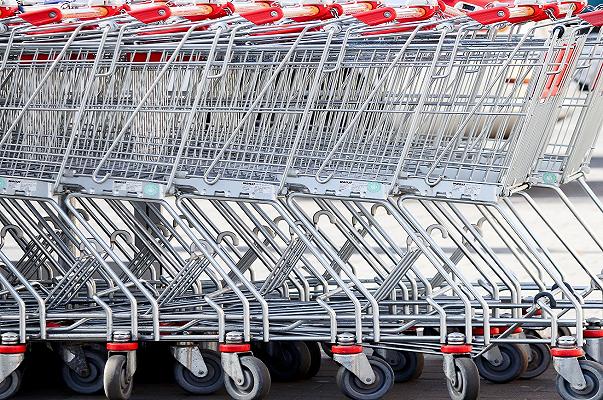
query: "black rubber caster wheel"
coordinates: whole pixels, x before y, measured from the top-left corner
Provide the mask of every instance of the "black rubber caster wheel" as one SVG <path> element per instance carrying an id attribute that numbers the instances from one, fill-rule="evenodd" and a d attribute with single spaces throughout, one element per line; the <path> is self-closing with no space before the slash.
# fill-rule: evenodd
<path id="1" fill-rule="evenodd" d="M 453 381 L 447 380 L 447 386 L 449 395 L 452 400 L 475 400 L 479 398 L 480 386 L 480 379 L 477 367 L 471 358 L 467 357 L 461 357 L 454 360 L 455 368 L 455 380 Z"/>
<path id="2" fill-rule="evenodd" d="M 65 364 L 62 365 L 62 377 L 64 382 L 69 389 L 80 394 L 95 394 L 101 392 L 103 389 L 103 379 L 106 360 L 101 353 L 95 351 L 85 350 L 84 354 L 86 358 L 86 362 L 88 367 L 88 371 L 86 374 L 80 375 L 75 371 Z"/>
<path id="3" fill-rule="evenodd" d="M 587 384 L 585 389 L 579 390 L 572 388 L 568 382 L 560 376 L 557 377 L 556 384 L 559 395 L 565 400 L 598 400 L 603 399 L 603 366 L 596 362 L 589 360 L 581 360 L 579 361 L 581 369 Z"/>
<path id="4" fill-rule="evenodd" d="M 401 383 L 410 381 L 416 379 L 421 376 L 424 366 L 424 355 L 421 353 L 417 353 L 405 351 L 386 349 L 383 353 L 375 353 L 375 356 L 382 358 L 390 365 L 394 373 L 394 381 L 397 383 Z"/>
<path id="5" fill-rule="evenodd" d="M 386 395 L 392 387 L 394 382 L 394 372 L 387 362 L 378 357 L 368 356 L 369 361 L 373 369 L 376 379 L 372 384 L 366 384 L 360 380 L 348 370 L 341 366 L 338 372 L 336 378 L 337 385 L 343 394 L 349 398 L 355 400 L 375 400 L 380 399 Z"/>
<path id="6" fill-rule="evenodd" d="M 224 380 L 225 387 L 229 395 L 236 400 L 256 400 L 265 398 L 269 394 L 271 383 L 271 378 L 267 367 L 261 360 L 255 357 L 247 355 L 240 357 L 240 360 L 244 378 L 244 382 L 239 385 L 229 377 L 225 375 Z"/>
<path id="7" fill-rule="evenodd" d="M 328 357 L 332 359 L 333 357 L 332 348 L 333 344 L 324 342 L 321 342 L 320 345 L 323 351 Z"/>
<path id="8" fill-rule="evenodd" d="M 532 379 L 538 377 L 548 370 L 551 363 L 550 347 L 545 344 L 539 343 L 537 344 L 529 344 L 530 355 L 529 356 L 527 370 L 519 377 L 522 379 Z M 526 339 L 537 339 L 537 337 L 530 335 L 526 335 Z"/>
<path id="9" fill-rule="evenodd" d="M 264 343 L 254 346 L 254 355 L 264 362 L 270 373 L 272 380 L 283 382 L 290 382 L 305 378 L 311 366 L 312 361 L 312 357 L 309 349 L 304 342 L 275 341 L 275 342 Z"/>
<path id="10" fill-rule="evenodd" d="M 309 368 L 303 379 L 310 379 L 317 375 L 320 370 L 322 361 L 322 354 L 320 346 L 317 342 L 304 342 L 308 348 L 311 358 L 311 360 Z"/>
<path id="11" fill-rule="evenodd" d="M 125 355 L 112 355 L 108 360 L 105 366 L 104 375 L 104 388 L 105 394 L 108 400 L 128 400 L 131 395 L 133 387 L 133 378 L 128 376 L 127 367 L 127 359 Z"/>
<path id="12" fill-rule="evenodd" d="M 0 400 L 8 399 L 15 395 L 19 391 L 22 381 L 22 372 L 18 369 L 13 371 L 10 375 L 1 382 L 0 383 Z"/>
<path id="13" fill-rule="evenodd" d="M 521 347 L 514 344 L 504 343 L 497 345 L 502 355 L 502 360 L 500 365 L 492 365 L 487 359 L 482 356 L 475 358 L 475 363 L 481 377 L 493 383 L 497 383 L 501 384 L 510 382 L 520 377 L 526 370 L 528 366 L 528 360 L 529 356 Z"/>
<path id="14" fill-rule="evenodd" d="M 199 395 L 207 395 L 215 393 L 224 386 L 224 375 L 221 363 L 220 354 L 212 350 L 202 349 L 201 353 L 208 370 L 206 375 L 202 377 L 197 377 L 188 369 L 179 362 L 177 360 L 174 365 L 174 377 L 177 384 L 184 390 L 189 393 Z"/>

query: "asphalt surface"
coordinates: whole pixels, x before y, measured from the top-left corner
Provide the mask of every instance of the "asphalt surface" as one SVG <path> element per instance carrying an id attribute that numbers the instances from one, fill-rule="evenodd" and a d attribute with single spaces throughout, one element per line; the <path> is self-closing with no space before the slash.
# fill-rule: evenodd
<path id="1" fill-rule="evenodd" d="M 154 371 L 139 371 L 136 377 L 137 383 L 131 400 L 155 400 L 176 399 L 181 400 L 204 399 L 211 400 L 229 398 L 224 390 L 213 396 L 193 396 L 187 394 L 175 384 L 171 382 L 169 363 L 165 360 L 154 365 L 149 359 L 142 368 L 155 367 Z M 344 399 L 336 386 L 335 377 L 338 367 L 332 360 L 324 358 L 320 372 L 311 380 L 292 383 L 273 383 L 270 393 L 269 399 L 305 400 Z M 546 400 L 559 399 L 555 387 L 555 373 L 551 367 L 544 375 L 529 381 L 520 380 L 503 385 L 492 384 L 486 381 L 481 381 L 481 399 Z M 401 400 L 412 399 L 449 400 L 446 387 L 446 383 L 442 370 L 441 357 L 427 356 L 423 374 L 418 380 L 406 383 L 396 384 L 386 398 Z M 105 396 L 87 396 L 75 395 L 63 387 L 59 379 L 53 379 L 57 370 L 51 370 L 42 375 L 38 372 L 25 381 L 20 394 L 15 399 L 20 400 L 102 400 Z M 45 377 L 45 382 L 39 379 Z"/>

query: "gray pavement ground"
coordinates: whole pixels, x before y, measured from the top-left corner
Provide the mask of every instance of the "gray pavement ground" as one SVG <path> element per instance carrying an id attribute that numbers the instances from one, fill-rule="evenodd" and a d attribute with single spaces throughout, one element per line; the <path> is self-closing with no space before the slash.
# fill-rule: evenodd
<path id="1" fill-rule="evenodd" d="M 335 383 L 336 365 L 332 360 L 324 358 L 321 370 L 317 376 L 311 380 L 293 383 L 274 383 L 268 399 L 307 400 L 344 399 Z M 559 399 L 555 387 L 555 371 L 551 368 L 542 376 L 536 379 L 528 381 L 517 381 L 503 385 L 492 384 L 481 380 L 481 399 L 546 400 Z M 424 374 L 417 380 L 409 383 L 397 384 L 385 399 L 408 400 L 412 399 L 435 400 L 448 400 L 446 385 L 441 366 L 441 358 L 429 355 L 426 359 Z M 212 396 L 193 396 L 185 394 L 179 387 L 172 383 L 168 382 L 154 383 L 144 382 L 136 385 L 132 400 L 163 400 L 167 399 L 182 400 L 191 400 L 196 399 L 213 400 L 229 398 L 224 391 Z M 104 396 L 84 396 L 74 395 L 56 383 L 41 384 L 37 385 L 30 380 L 16 400 L 102 400 Z M 145 378 L 141 376 L 139 380 Z"/>

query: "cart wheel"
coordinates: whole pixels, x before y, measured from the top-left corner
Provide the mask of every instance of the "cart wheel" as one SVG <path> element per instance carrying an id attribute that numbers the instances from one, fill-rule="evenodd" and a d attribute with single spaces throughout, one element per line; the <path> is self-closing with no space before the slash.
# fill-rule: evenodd
<path id="1" fill-rule="evenodd" d="M 189 393 L 199 395 L 207 395 L 215 393 L 224 386 L 224 374 L 221 365 L 221 359 L 219 354 L 212 350 L 204 349 L 200 351 L 207 368 L 207 374 L 203 377 L 197 377 L 188 369 L 179 362 L 176 361 L 174 365 L 174 377 L 177 383 L 181 388 Z"/>
<path id="2" fill-rule="evenodd" d="M 0 400 L 8 399 L 13 396 L 18 392 L 22 382 L 22 375 L 21 371 L 17 369 L 17 370 L 13 371 L 10 375 L 1 382 L 0 383 Z"/>
<path id="3" fill-rule="evenodd" d="M 532 379 L 538 377 L 548 370 L 551 362 L 551 358 L 549 346 L 541 343 L 529 344 L 530 354 L 526 371 L 519 377 L 522 379 Z M 526 339 L 536 339 L 536 336 L 526 335 Z"/>
<path id="4" fill-rule="evenodd" d="M 311 361 L 310 366 L 307 372 L 303 378 L 306 379 L 310 379 L 317 375 L 321 368 L 322 356 L 320 345 L 316 342 L 311 342 L 307 341 L 303 343 L 305 343 L 308 348 L 311 357 Z"/>
<path id="5" fill-rule="evenodd" d="M 241 356 L 240 360 L 244 378 L 243 384 L 239 385 L 227 376 L 223 377 L 226 390 L 231 397 L 236 400 L 253 400 L 265 398 L 268 394 L 271 384 L 270 374 L 265 364 L 258 358 L 251 356 Z"/>
<path id="6" fill-rule="evenodd" d="M 94 394 L 103 390 L 103 375 L 105 367 L 105 359 L 99 352 L 87 350 L 84 353 L 88 369 L 88 373 L 84 375 L 80 375 L 64 363 L 62 367 L 62 374 L 63 380 L 68 388 L 73 391 L 80 394 Z"/>
<path id="7" fill-rule="evenodd" d="M 447 380 L 448 392 L 451 400 L 475 400 L 479 398 L 480 386 L 480 379 L 477 367 L 471 358 L 467 357 L 460 357 L 454 359 L 456 378 L 454 382 Z"/>
<path id="8" fill-rule="evenodd" d="M 557 377 L 556 384 L 558 392 L 563 399 L 568 400 L 598 400 L 603 399 L 603 366 L 596 362 L 589 360 L 580 360 L 579 363 L 587 385 L 584 390 L 579 390 L 573 389 L 567 381 L 560 376 Z"/>
<path id="9" fill-rule="evenodd" d="M 424 366 L 424 356 L 422 353 L 418 353 L 406 351 L 386 349 L 384 356 L 376 352 L 375 355 L 383 359 L 391 366 L 394 373 L 394 381 L 397 383 L 401 383 L 410 381 L 416 379 L 421 376 Z"/>
<path id="10" fill-rule="evenodd" d="M 321 342 L 320 345 L 323 351 L 328 357 L 332 359 L 333 357 L 332 348 L 332 344 L 324 342 Z"/>
<path id="11" fill-rule="evenodd" d="M 368 385 L 362 382 L 352 373 L 343 367 L 339 368 L 336 378 L 337 385 L 343 394 L 349 398 L 355 400 L 373 400 L 380 399 L 386 395 L 392 387 L 394 382 L 394 372 L 387 362 L 380 358 L 372 356 L 367 356 L 372 367 L 376 378 L 374 383 Z"/>
<path id="12" fill-rule="evenodd" d="M 567 336 L 573 336 L 569 327 L 563 326 L 561 326 L 557 328 L 558 333 L 558 337 Z"/>
<path id="13" fill-rule="evenodd" d="M 518 378 L 526 371 L 528 364 L 528 354 L 515 344 L 503 343 L 497 345 L 502 355 L 502 361 L 499 366 L 491 364 L 487 359 L 482 356 L 476 358 L 475 363 L 481 377 L 494 383 L 508 383 Z"/>
<path id="14" fill-rule="evenodd" d="M 108 400 L 127 400 L 130 398 L 133 386 L 133 379 L 128 376 L 127 369 L 126 355 L 112 355 L 108 360 L 105 366 L 104 375 L 104 390 Z"/>
<path id="15" fill-rule="evenodd" d="M 283 382 L 289 382 L 301 379 L 305 377 L 309 370 L 312 362 L 312 357 L 309 349 L 304 342 L 280 341 L 270 342 L 260 345 L 258 349 L 254 354 L 264 362 L 270 373 L 272 380 Z"/>

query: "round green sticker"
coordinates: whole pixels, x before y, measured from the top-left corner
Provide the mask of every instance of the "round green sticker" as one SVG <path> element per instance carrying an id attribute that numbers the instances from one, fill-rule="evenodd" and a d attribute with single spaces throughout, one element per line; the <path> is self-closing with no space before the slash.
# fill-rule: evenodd
<path id="1" fill-rule="evenodd" d="M 378 182 L 369 182 L 367 185 L 367 190 L 372 193 L 380 192 L 382 184 Z"/>
<path id="2" fill-rule="evenodd" d="M 154 197 L 158 196 L 159 192 L 159 187 L 157 184 L 153 183 L 149 183 L 143 186 L 143 192 L 145 196 Z"/>
<path id="3" fill-rule="evenodd" d="M 557 183 L 557 177 L 555 174 L 548 172 L 547 172 L 543 174 L 543 180 L 545 184 L 553 184 Z"/>

